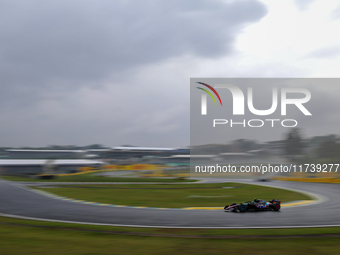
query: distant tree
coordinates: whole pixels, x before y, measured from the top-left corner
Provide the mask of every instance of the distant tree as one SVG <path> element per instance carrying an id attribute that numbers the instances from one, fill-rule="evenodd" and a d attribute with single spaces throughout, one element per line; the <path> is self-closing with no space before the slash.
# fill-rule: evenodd
<path id="1" fill-rule="evenodd" d="M 90 144 L 92 145 L 88 145 L 83 148 L 90 149 L 100 149 L 104 148 L 104 146 L 100 144 Z"/>
<path id="2" fill-rule="evenodd" d="M 292 157 L 290 158 L 294 158 L 294 156 L 301 155 L 305 146 L 304 145 L 303 140 L 301 136 L 300 132 L 298 128 L 293 128 L 289 133 L 288 131 L 285 141 L 285 148 L 284 148 L 286 156 L 287 155 Z"/>
<path id="3" fill-rule="evenodd" d="M 316 153 L 319 158 L 335 158 L 339 159 L 340 157 L 340 145 L 335 139 L 333 140 L 324 142 L 319 145 L 316 150 Z"/>
<path id="4" fill-rule="evenodd" d="M 317 136 L 315 136 L 309 139 L 309 146 L 318 146 L 323 143 L 329 141 L 335 141 L 337 140 L 337 136 L 333 134 L 329 134 L 331 135 Z"/>
<path id="5" fill-rule="evenodd" d="M 244 152 L 257 149 L 259 148 L 259 146 L 255 141 L 246 139 L 236 139 L 238 140 L 234 140 L 232 144 L 233 148 L 234 151 L 243 152 Z"/>

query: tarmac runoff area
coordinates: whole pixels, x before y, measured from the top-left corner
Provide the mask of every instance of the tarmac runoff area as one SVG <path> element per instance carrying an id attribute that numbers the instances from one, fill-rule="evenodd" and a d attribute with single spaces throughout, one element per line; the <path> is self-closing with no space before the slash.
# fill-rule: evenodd
<path id="1" fill-rule="evenodd" d="M 268 211 L 264 212 L 230 213 L 224 212 L 223 207 L 194 207 L 174 209 L 170 208 L 135 207 L 131 206 L 104 204 L 65 198 L 27 188 L 21 184 L 0 180 L 0 215 L 5 216 L 27 219 L 85 224 L 141 227 L 174 228 L 286 228 L 309 227 L 321 227 L 340 226 L 340 188 L 338 184 L 310 183 L 275 181 L 263 184 L 255 183 L 250 180 L 228 180 L 232 182 L 246 183 L 281 188 L 301 192 L 311 196 L 314 200 L 298 201 L 282 204 L 283 209 L 279 212 Z M 221 182 L 221 180 L 208 179 L 201 182 Z"/>

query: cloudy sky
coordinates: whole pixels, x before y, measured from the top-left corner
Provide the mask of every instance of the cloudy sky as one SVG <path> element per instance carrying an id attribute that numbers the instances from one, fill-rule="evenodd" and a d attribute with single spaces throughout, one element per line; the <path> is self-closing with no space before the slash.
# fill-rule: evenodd
<path id="1" fill-rule="evenodd" d="M 340 26 L 340 3 L 336 0 L 257 0 L 239 0 L 143 1 L 75 0 L 43 1 L 5 0 L 0 2 L 0 74 L 1 78 L 0 93 L 0 147 L 11 146 L 44 146 L 53 144 L 64 145 L 84 145 L 98 143 L 108 146 L 127 144 L 139 146 L 154 146 L 169 147 L 190 145 L 190 97 L 189 93 L 190 77 L 339 77 L 340 65 L 340 38 L 338 34 Z"/>

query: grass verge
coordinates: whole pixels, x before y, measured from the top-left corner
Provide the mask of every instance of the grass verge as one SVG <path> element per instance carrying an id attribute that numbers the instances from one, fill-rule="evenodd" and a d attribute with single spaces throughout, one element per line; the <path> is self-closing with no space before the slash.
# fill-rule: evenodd
<path id="1" fill-rule="evenodd" d="M 249 251 L 253 254 L 337 254 L 340 248 L 340 238 L 332 235 L 340 234 L 340 228 L 280 229 L 247 230 L 177 229 L 132 228 L 97 226 L 31 221 L 0 217 L 0 254 L 220 254 L 225 251 L 231 254 L 236 254 Z"/>
<path id="2" fill-rule="evenodd" d="M 257 198 L 268 200 L 275 198 L 279 199 L 283 202 L 302 200 L 309 200 L 310 198 L 303 194 L 292 191 L 281 189 L 247 184 L 227 183 L 217 184 L 174 184 L 170 185 L 160 184 L 143 185 L 133 184 L 121 186 L 122 185 L 76 185 L 72 186 L 68 185 L 56 187 L 40 188 L 36 188 L 40 190 L 45 190 L 51 193 L 65 197 L 93 202 L 122 205 L 139 206 L 172 208 L 195 207 L 222 207 L 233 202 L 243 202 Z"/>

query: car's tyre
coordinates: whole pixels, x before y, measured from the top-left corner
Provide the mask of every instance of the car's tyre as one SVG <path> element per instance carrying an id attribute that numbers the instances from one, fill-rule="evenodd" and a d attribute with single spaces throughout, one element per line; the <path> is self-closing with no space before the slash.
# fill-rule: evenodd
<path id="1" fill-rule="evenodd" d="M 273 205 L 273 210 L 275 211 L 279 211 L 281 207 L 280 203 L 276 203 L 274 204 Z"/>
<path id="2" fill-rule="evenodd" d="M 241 212 L 245 212 L 247 210 L 247 206 L 242 203 L 238 205 L 238 210 Z"/>

